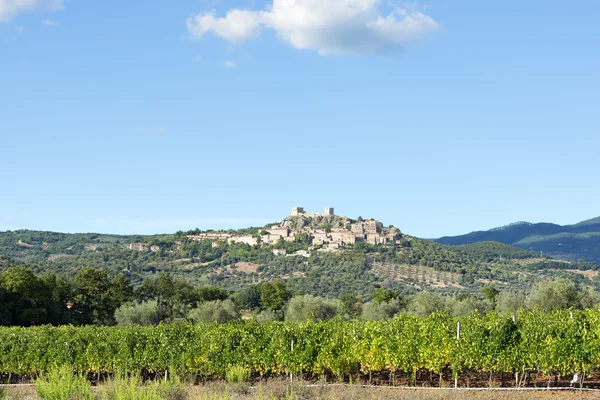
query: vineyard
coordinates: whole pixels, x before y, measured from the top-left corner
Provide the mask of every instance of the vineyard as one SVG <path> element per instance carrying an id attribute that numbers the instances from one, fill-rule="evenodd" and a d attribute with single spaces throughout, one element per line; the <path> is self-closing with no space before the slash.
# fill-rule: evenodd
<path id="1" fill-rule="evenodd" d="M 260 324 L 249 321 L 240 321 L 226 325 L 210 324 L 177 324 L 148 327 L 135 326 L 123 327 L 64 327 L 0 328 L 0 374 L 34 375 L 57 366 L 67 365 L 79 372 L 102 374 L 126 371 L 147 374 L 169 371 L 183 375 L 210 378 L 222 378 L 232 366 L 243 366 L 252 370 L 255 376 L 277 376 L 283 374 L 304 374 L 333 377 L 339 379 L 376 374 L 393 377 L 400 374 L 410 377 L 424 371 L 434 374 L 444 373 L 454 378 L 470 373 L 519 373 L 554 375 L 585 374 L 598 370 L 600 362 L 600 310 L 547 313 L 522 312 L 515 316 L 494 314 L 456 318 L 438 313 L 424 319 L 406 315 L 383 321 L 344 321 L 336 319 L 325 322 L 283 323 L 276 322 Z"/>

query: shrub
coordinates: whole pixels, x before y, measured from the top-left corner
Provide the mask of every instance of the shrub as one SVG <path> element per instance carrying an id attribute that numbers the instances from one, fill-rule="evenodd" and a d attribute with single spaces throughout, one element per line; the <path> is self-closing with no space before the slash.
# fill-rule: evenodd
<path id="1" fill-rule="evenodd" d="M 90 390 L 90 384 L 86 377 L 82 375 L 75 374 L 71 368 L 65 365 L 59 368 L 54 368 L 47 373 L 39 376 L 34 382 L 36 393 L 44 400 L 88 400 L 96 399 Z"/>
<path id="2" fill-rule="evenodd" d="M 234 383 L 249 382 L 250 380 L 251 374 L 249 369 L 245 367 L 241 366 L 233 366 L 226 372 L 226 380 L 230 383 Z"/>
<path id="3" fill-rule="evenodd" d="M 129 377 L 125 375 L 117 375 L 115 379 L 101 386 L 102 398 L 104 400 L 166 400 L 167 396 L 161 391 L 160 384 L 156 382 L 144 385 L 141 378 L 137 375 L 133 375 Z"/>
<path id="4" fill-rule="evenodd" d="M 232 366 L 226 373 L 226 380 L 232 385 L 234 392 L 241 395 L 245 395 L 249 393 L 250 389 L 250 370 L 242 366 Z"/>

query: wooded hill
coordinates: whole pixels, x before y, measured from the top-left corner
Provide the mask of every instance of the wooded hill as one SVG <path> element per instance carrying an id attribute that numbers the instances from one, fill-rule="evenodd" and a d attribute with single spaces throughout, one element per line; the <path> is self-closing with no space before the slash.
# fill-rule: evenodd
<path id="1" fill-rule="evenodd" d="M 458 246 L 448 246 L 405 235 L 397 244 L 373 245 L 362 243 L 336 251 L 321 252 L 313 249 L 310 257 L 294 256 L 275 256 L 272 249 L 284 246 L 290 253 L 311 248 L 311 243 L 303 237 L 301 241 L 261 247 L 220 242 L 216 248 L 211 241 L 189 241 L 183 231 L 168 235 L 137 235 L 67 234 L 51 232 L 22 230 L 0 232 L 0 252 L 5 258 L 0 263 L 0 270 L 16 265 L 23 265 L 31 268 L 37 273 L 52 271 L 64 277 L 72 277 L 83 267 L 102 268 L 112 276 L 124 271 L 134 283 L 165 270 L 174 276 L 204 285 L 212 285 L 236 291 L 249 285 L 283 278 L 295 292 L 336 298 L 345 293 L 369 300 L 376 288 L 387 287 L 408 295 L 420 290 L 454 294 L 479 292 L 485 284 L 493 283 L 500 288 L 515 290 L 527 290 L 535 283 L 546 278 L 567 278 L 585 285 L 596 285 L 598 264 L 592 263 L 558 261 L 532 252 L 495 242 L 489 242 Z M 161 247 L 158 252 L 129 250 L 126 245 L 131 242 L 144 242 Z M 235 233 L 252 233 L 262 228 L 249 228 Z M 180 241 L 181 247 L 174 245 Z"/>
<path id="2" fill-rule="evenodd" d="M 544 254 L 554 258 L 572 261 L 588 261 L 600 263 L 600 217 L 590 219 L 576 224 L 563 226 L 550 223 L 536 223 L 520 222 L 485 231 L 478 231 L 458 236 L 444 237 L 434 240 L 439 243 L 450 245 L 461 245 L 487 241 L 494 241 L 514 246 L 534 252 Z"/>

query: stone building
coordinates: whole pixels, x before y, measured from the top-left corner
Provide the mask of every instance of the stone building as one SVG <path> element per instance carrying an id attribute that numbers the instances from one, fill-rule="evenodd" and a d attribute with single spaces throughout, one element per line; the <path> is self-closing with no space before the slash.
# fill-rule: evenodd
<path id="1" fill-rule="evenodd" d="M 128 248 L 129 250 L 142 251 L 147 250 L 148 248 L 148 243 L 129 243 Z"/>
<path id="2" fill-rule="evenodd" d="M 291 230 L 289 227 L 285 226 L 273 226 L 270 228 L 265 230 L 270 234 L 275 235 L 279 235 L 285 237 L 289 236 Z"/>
<path id="3" fill-rule="evenodd" d="M 258 238 L 250 236 L 238 236 L 236 237 L 232 237 L 227 240 L 229 244 L 236 243 L 242 243 L 247 244 L 253 246 L 258 244 Z"/>
<path id="4" fill-rule="evenodd" d="M 284 237 L 282 235 L 274 234 L 266 234 L 268 235 L 263 235 L 259 238 L 261 238 L 261 243 L 267 245 L 275 244 L 276 243 Z"/>
<path id="5" fill-rule="evenodd" d="M 291 215 L 293 216 L 297 216 L 303 214 L 305 214 L 304 208 L 302 207 L 293 207 Z"/>
<path id="6" fill-rule="evenodd" d="M 201 233 L 198 235 L 188 235 L 187 238 L 194 241 L 211 240 L 226 240 L 232 237 L 232 235 L 227 233 L 217 232 L 210 232 L 206 233 Z"/>

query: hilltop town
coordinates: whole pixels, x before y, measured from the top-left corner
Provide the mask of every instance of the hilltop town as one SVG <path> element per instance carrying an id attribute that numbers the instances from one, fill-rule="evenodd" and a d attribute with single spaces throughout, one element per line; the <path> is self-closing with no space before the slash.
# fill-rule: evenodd
<path id="1" fill-rule="evenodd" d="M 309 250 L 318 249 L 323 251 L 340 249 L 346 247 L 352 246 L 356 243 L 362 242 L 373 245 L 391 243 L 395 243 L 401 239 L 402 235 L 399 229 L 391 226 L 386 228 L 381 221 L 373 219 L 365 219 L 359 218 L 355 220 L 342 216 L 335 215 L 334 207 L 325 208 L 324 213 L 307 213 L 303 207 L 294 207 L 290 215 L 279 224 L 266 227 L 251 234 L 238 235 L 221 231 L 210 231 L 192 235 L 187 235 L 187 239 L 193 241 L 212 241 L 213 247 L 219 247 L 221 242 L 234 243 L 241 243 L 253 246 L 274 246 L 282 242 L 295 242 L 299 237 L 308 238 L 313 245 L 306 251 L 300 251 L 295 255 L 310 256 Z M 131 250 L 156 252 L 160 250 L 159 246 L 151 246 L 146 243 L 129 243 L 128 248 Z M 274 255 L 286 255 L 285 249 L 274 249 Z M 175 247 L 179 247 L 183 244 L 179 241 L 175 243 Z"/>
<path id="2" fill-rule="evenodd" d="M 307 213 L 303 207 L 294 207 L 290 216 L 286 217 L 280 224 L 267 227 L 251 235 L 238 235 L 222 232 L 206 232 L 195 235 L 187 235 L 188 240 L 201 241 L 208 240 L 213 241 L 213 246 L 219 246 L 219 241 L 226 241 L 230 243 L 242 243 L 254 246 L 258 245 L 269 246 L 282 242 L 294 242 L 301 235 L 309 237 L 312 244 L 310 250 L 317 248 L 334 250 L 353 245 L 358 242 L 363 242 L 374 245 L 376 244 L 393 243 L 401 239 L 401 233 L 399 229 L 392 227 L 385 227 L 381 222 L 374 219 L 364 219 L 353 220 L 346 217 L 335 215 L 334 208 L 328 206 L 323 213 Z M 276 248 L 273 252 L 277 255 L 285 255 L 285 250 Z M 299 255 L 309 255 L 306 251 Z"/>

